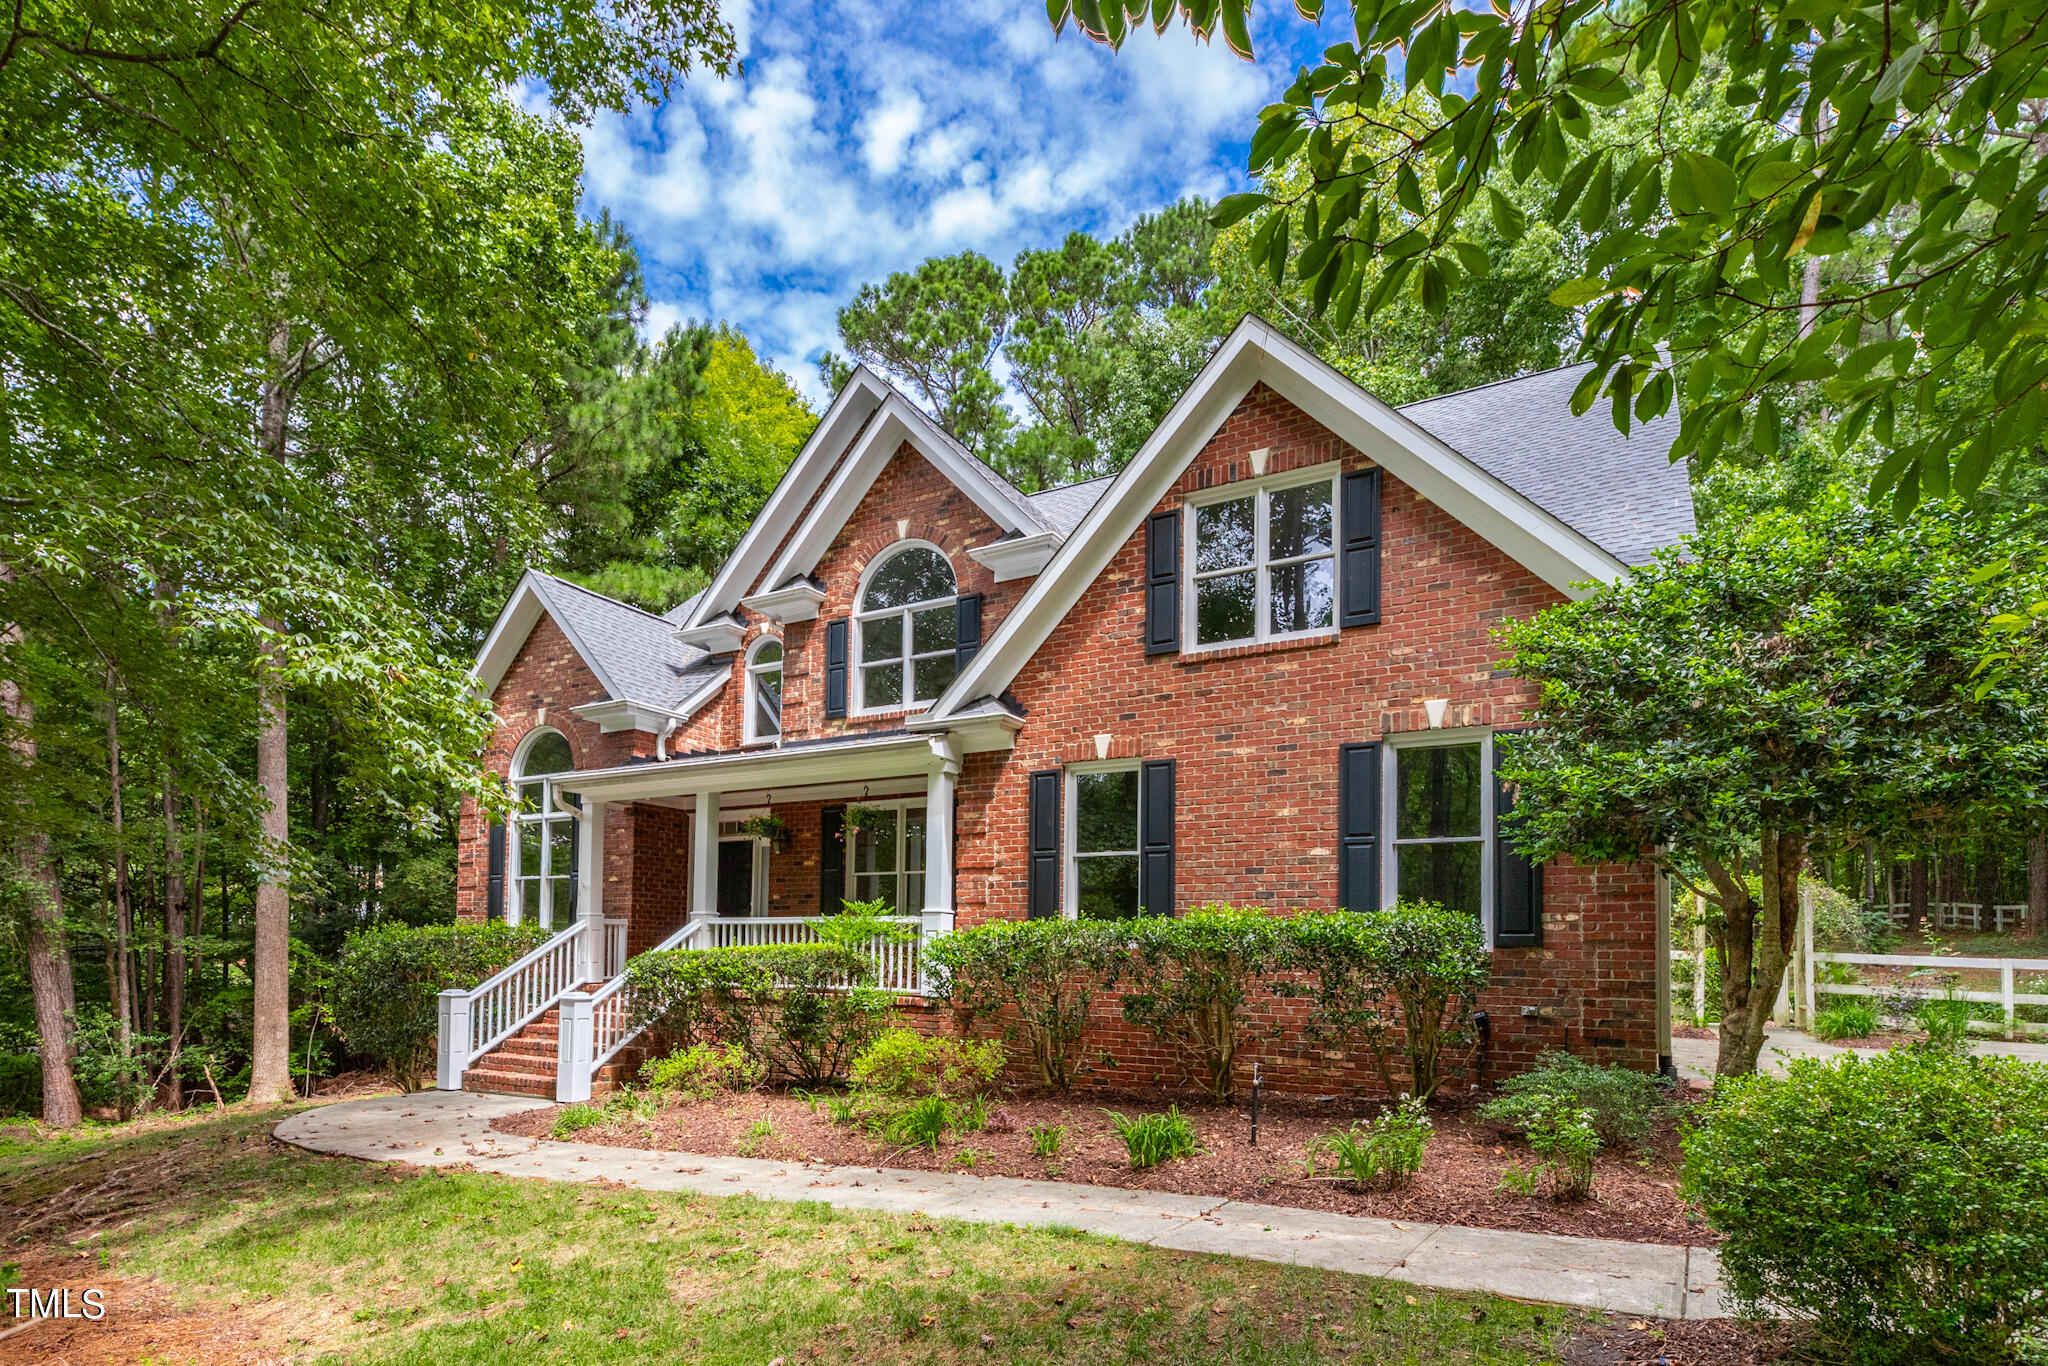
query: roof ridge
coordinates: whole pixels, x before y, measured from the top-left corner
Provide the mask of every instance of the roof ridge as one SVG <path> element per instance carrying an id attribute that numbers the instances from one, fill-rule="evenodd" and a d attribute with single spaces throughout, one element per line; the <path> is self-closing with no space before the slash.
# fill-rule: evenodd
<path id="1" fill-rule="evenodd" d="M 1021 495 L 1027 498 L 1035 498 L 1117 478 L 1114 472 L 1053 486 L 1028 494 Z"/>
<path id="2" fill-rule="evenodd" d="M 1521 382 L 1542 376 L 1580 367 L 1592 363 L 1581 360 L 1538 369 L 1453 391 L 1393 406 L 1395 411 L 1402 412 L 1414 407 L 1480 392 L 1487 389 Z"/>

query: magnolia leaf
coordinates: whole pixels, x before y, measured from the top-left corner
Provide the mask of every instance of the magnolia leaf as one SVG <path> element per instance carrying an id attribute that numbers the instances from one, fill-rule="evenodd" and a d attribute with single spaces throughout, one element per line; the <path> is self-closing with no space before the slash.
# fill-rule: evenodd
<path id="1" fill-rule="evenodd" d="M 1234 54 L 1245 60 L 1252 60 L 1254 54 L 1247 21 L 1251 0 L 1222 0 L 1220 11 L 1221 26 L 1227 45 Z"/>
<path id="2" fill-rule="evenodd" d="M 1757 199 L 1768 199 L 1803 181 L 1810 179 L 1810 168 L 1787 161 L 1771 161 L 1758 166 L 1750 175 L 1745 185 L 1748 194 Z"/>
<path id="3" fill-rule="evenodd" d="M 1520 239 L 1526 231 L 1526 216 L 1522 210 L 1497 189 L 1488 187 L 1490 214 L 1495 227 L 1505 239 L 1511 243 Z"/>
<path id="4" fill-rule="evenodd" d="M 1272 201 L 1269 195 L 1253 192 L 1228 195 L 1216 205 L 1209 217 L 1210 224 L 1220 230 L 1230 227 Z"/>
<path id="5" fill-rule="evenodd" d="M 1551 303 L 1566 308 L 1578 308 L 1612 292 L 1610 286 L 1603 280 L 1592 277 L 1579 277 L 1559 286 L 1548 296 Z"/>
<path id="6" fill-rule="evenodd" d="M 1687 152 L 1683 158 L 1690 172 L 1692 189 L 1703 211 L 1714 214 L 1726 213 L 1733 207 L 1736 185 L 1734 174 L 1726 163 L 1707 153 Z"/>
<path id="7" fill-rule="evenodd" d="M 1922 43 L 1908 48 L 1897 57 L 1885 70 L 1871 93 L 1871 104 L 1882 104 L 1897 98 L 1904 88 L 1907 81 L 1919 64 L 1926 50 L 1926 44 Z"/>
<path id="8" fill-rule="evenodd" d="M 1817 189 L 1812 192 L 1804 215 L 1790 245 L 1784 255 L 1787 260 L 1800 252 L 1813 237 L 1819 222 L 1822 199 L 1822 193 Z"/>

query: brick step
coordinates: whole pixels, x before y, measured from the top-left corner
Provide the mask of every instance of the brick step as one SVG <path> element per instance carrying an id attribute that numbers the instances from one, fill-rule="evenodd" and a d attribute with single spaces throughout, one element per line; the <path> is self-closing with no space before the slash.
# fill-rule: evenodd
<path id="1" fill-rule="evenodd" d="M 513 1055 L 554 1057 L 557 1050 L 557 1040 L 553 1038 L 532 1038 L 521 1036 L 515 1036 L 504 1041 L 493 1051 L 493 1055 Z"/>
<path id="2" fill-rule="evenodd" d="M 553 1056 L 541 1057 L 493 1053 L 478 1061 L 476 1065 L 498 1071 L 554 1075 L 557 1064 Z"/>
<path id="3" fill-rule="evenodd" d="M 471 1068 L 465 1072 L 463 1082 L 465 1090 L 519 1094 L 552 1099 L 555 1094 L 555 1080 L 552 1074 L 501 1071 L 493 1068 Z"/>

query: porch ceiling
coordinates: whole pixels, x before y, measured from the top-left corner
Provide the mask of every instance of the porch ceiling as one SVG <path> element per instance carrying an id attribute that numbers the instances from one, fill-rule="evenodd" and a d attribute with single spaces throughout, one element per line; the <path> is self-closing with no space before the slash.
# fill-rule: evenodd
<path id="1" fill-rule="evenodd" d="M 561 775 L 555 782 L 557 789 L 607 803 L 681 797 L 713 792 L 739 795 L 777 791 L 796 799 L 800 788 L 927 776 L 947 766 L 957 767 L 958 757 L 944 737 L 900 734 L 752 751 L 683 756 L 676 759 Z"/>

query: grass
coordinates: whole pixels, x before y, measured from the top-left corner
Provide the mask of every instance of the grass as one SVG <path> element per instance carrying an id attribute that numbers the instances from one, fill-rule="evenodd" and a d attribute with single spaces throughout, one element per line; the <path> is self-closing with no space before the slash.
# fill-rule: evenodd
<path id="1" fill-rule="evenodd" d="M 1200 1140 L 1190 1122 L 1178 1110 L 1177 1106 L 1171 1106 L 1165 1114 L 1142 1115 L 1134 1119 L 1113 1111 L 1104 1111 L 1119 1137 L 1125 1144 L 1130 1164 L 1135 1169 L 1143 1169 L 1200 1151 Z"/>
<path id="2" fill-rule="evenodd" d="M 1867 1038 L 1876 1032 L 1880 1023 L 1878 1009 L 1875 1003 L 1866 999 L 1852 998 L 1831 1003 L 1816 1011 L 1813 1018 L 1813 1032 L 1816 1038 L 1827 1042 L 1848 1038 Z"/>
<path id="3" fill-rule="evenodd" d="M 229 1319 L 258 1307 L 298 1360 L 335 1364 L 677 1361 L 758 1365 L 771 1360 L 883 1363 L 1172 1361 L 1272 1366 L 1356 1361 L 1514 1366 L 1558 1361 L 1572 1338 L 1598 1330 L 1598 1316 L 1293 1267 L 1178 1253 L 1074 1233 L 833 1210 L 826 1206 L 575 1186 L 315 1157 L 267 1139 L 277 1113 L 156 1121 L 75 1137 L 0 1142 L 0 1261 L 94 1252 L 110 1278 L 153 1277 L 188 1312 Z"/>

